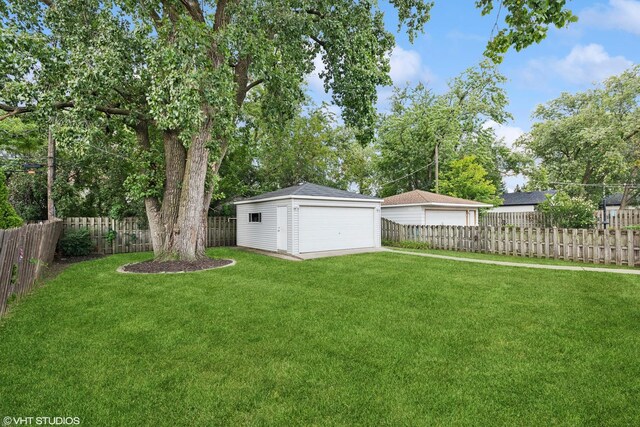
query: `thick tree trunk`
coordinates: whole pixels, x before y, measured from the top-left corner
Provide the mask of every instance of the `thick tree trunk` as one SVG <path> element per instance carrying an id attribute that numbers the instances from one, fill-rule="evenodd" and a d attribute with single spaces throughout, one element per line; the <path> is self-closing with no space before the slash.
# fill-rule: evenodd
<path id="1" fill-rule="evenodd" d="M 164 133 L 165 171 L 165 185 L 161 202 L 154 198 L 147 198 L 145 202 L 154 252 L 155 259 L 159 261 L 175 259 L 193 261 L 203 258 L 205 254 L 206 211 L 203 207 L 210 199 L 205 192 L 205 186 L 209 157 L 207 146 L 210 138 L 210 122 L 206 121 L 191 142 L 187 151 L 175 132 L 168 131 Z"/>
<path id="2" fill-rule="evenodd" d="M 210 125 L 208 120 L 202 127 L 192 142 L 188 150 L 183 183 L 182 184 L 177 227 L 174 233 L 173 249 L 178 254 L 180 259 L 192 261 L 205 257 L 204 246 L 198 237 L 204 232 L 205 218 L 203 211 L 205 195 L 205 185 L 208 166 L 209 152 L 206 146 L 210 138 Z"/>

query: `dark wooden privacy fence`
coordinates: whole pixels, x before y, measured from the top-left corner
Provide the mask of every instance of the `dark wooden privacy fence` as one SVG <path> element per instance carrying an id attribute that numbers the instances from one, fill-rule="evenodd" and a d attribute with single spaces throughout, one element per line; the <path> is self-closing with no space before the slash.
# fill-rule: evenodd
<path id="1" fill-rule="evenodd" d="M 532 212 L 486 212 L 480 216 L 479 225 L 484 226 L 505 227 L 503 226 L 532 227 L 551 227 L 554 223 L 548 216 L 541 212 L 534 211 Z M 597 220 L 597 228 L 604 228 L 604 219 L 606 218 L 608 228 L 623 228 L 629 226 L 640 225 L 640 209 L 627 209 L 623 210 L 609 210 L 605 216 L 601 210 L 595 212 L 594 214 Z"/>
<path id="2" fill-rule="evenodd" d="M 0 230 L 0 317 L 6 312 L 8 299 L 13 295 L 19 298 L 31 290 L 42 275 L 44 267 L 53 260 L 56 246 L 62 230 L 62 223 L 59 219 L 39 224 L 29 224 L 19 228 Z"/>
<path id="3" fill-rule="evenodd" d="M 101 254 L 110 254 L 153 251 L 152 243 L 148 226 L 145 221 L 138 218 L 127 218 L 120 220 L 116 220 L 106 217 L 71 217 L 63 219 L 64 232 L 84 228 L 88 229 L 94 245 L 94 253 Z M 222 246 L 236 246 L 236 223 L 235 218 L 221 217 L 208 217 L 207 234 L 207 247 Z"/>
<path id="4" fill-rule="evenodd" d="M 598 264 L 612 264 L 634 266 L 640 266 L 640 231 L 616 229 L 567 229 L 532 227 L 504 227 L 480 226 L 476 227 L 456 226 L 423 226 L 403 225 L 384 219 L 382 219 L 382 239 L 394 242 L 403 241 L 416 241 L 428 243 L 431 248 L 449 250 L 509 255 L 536 258 L 547 258 Z"/>

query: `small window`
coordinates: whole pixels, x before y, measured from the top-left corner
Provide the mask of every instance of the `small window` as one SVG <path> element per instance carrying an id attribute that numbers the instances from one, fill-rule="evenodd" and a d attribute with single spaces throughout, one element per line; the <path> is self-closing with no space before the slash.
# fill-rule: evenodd
<path id="1" fill-rule="evenodd" d="M 261 213 L 249 213 L 249 222 L 255 222 L 260 223 L 261 221 Z"/>

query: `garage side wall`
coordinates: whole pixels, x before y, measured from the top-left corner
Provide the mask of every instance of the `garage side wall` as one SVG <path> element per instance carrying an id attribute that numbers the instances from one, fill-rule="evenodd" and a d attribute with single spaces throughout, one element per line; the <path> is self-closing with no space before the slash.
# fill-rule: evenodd
<path id="1" fill-rule="evenodd" d="M 292 210 L 293 215 L 292 228 L 292 246 L 293 254 L 300 254 L 300 248 L 299 240 L 300 236 L 300 208 L 306 206 L 341 207 L 347 207 L 368 208 L 374 210 L 374 230 L 371 231 L 374 233 L 374 247 L 381 247 L 381 213 L 380 202 L 356 201 L 338 201 L 299 199 L 293 199 Z"/>
<path id="2" fill-rule="evenodd" d="M 397 223 L 407 225 L 425 225 L 424 206 L 390 206 L 382 208 L 382 217 Z"/>
<path id="3" fill-rule="evenodd" d="M 292 243 L 292 235 L 291 230 L 292 218 L 291 199 L 243 204 L 236 205 L 237 227 L 237 245 L 240 246 L 270 251 L 277 251 L 277 206 L 287 206 L 287 212 L 289 231 L 288 233 L 287 252 L 291 253 Z M 249 213 L 262 213 L 262 221 L 258 223 L 254 222 L 249 222 Z"/>

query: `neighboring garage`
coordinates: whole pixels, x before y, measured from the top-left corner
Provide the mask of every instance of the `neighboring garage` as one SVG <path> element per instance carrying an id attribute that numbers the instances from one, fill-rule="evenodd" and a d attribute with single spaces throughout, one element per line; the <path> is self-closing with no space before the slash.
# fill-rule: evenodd
<path id="1" fill-rule="evenodd" d="M 380 237 L 381 199 L 309 183 L 298 185 L 274 191 L 236 202 L 237 212 L 237 245 L 269 251 L 289 253 L 293 255 L 313 252 L 367 248 L 377 248 L 381 246 Z"/>
<path id="2" fill-rule="evenodd" d="M 463 226 L 478 226 L 478 210 L 482 208 L 491 208 L 493 205 L 419 190 L 414 190 L 385 198 L 382 205 L 382 217 L 401 224 L 412 225 L 440 225 Z"/>

